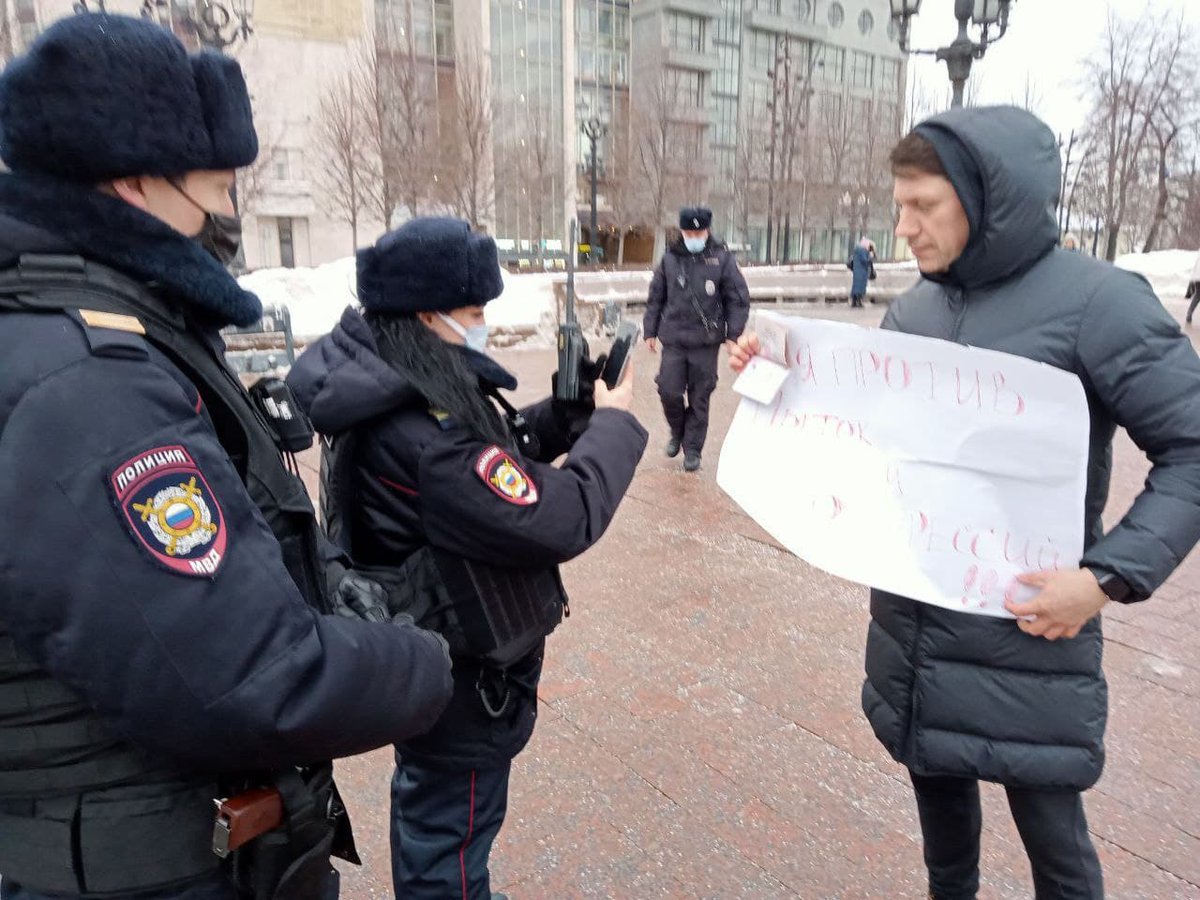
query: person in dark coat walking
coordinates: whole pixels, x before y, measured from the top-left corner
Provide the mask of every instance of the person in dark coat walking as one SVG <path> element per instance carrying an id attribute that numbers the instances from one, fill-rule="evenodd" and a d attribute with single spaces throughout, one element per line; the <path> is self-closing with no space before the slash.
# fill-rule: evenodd
<path id="1" fill-rule="evenodd" d="M 364 314 L 347 309 L 339 326 L 301 355 L 288 379 L 317 429 L 327 436 L 323 506 L 331 535 L 370 574 L 392 588 L 392 604 L 447 637 L 454 659 L 454 696 L 448 709 L 427 735 L 397 745 L 392 795 L 393 879 L 397 898 L 488 898 L 490 848 L 504 821 L 512 759 L 523 749 L 533 732 L 546 636 L 569 610 L 557 567 L 591 548 L 608 527 L 644 453 L 646 433 L 631 413 L 632 372 L 612 391 L 596 380 L 593 401 L 567 405 L 551 399 L 517 411 L 499 393 L 516 388 L 515 378 L 486 354 L 485 305 L 503 290 L 495 243 L 457 219 L 413 219 L 358 255 L 358 290 Z M 565 453 L 561 468 L 550 463 Z"/>
<path id="2" fill-rule="evenodd" d="M 262 305 L 227 273 L 239 231 L 230 194 L 236 169 L 254 161 L 258 146 L 239 64 L 212 51 L 190 56 L 172 33 L 143 19 L 82 13 L 52 25 L 0 75 L 0 152 L 12 172 L 0 175 L 0 744 L 0 896 L 8 900 L 138 897 L 234 900 L 248 896 L 230 877 L 247 863 L 268 887 L 267 863 L 303 833 L 309 864 L 279 891 L 290 898 L 336 897 L 326 818 L 341 809 L 334 792 L 311 776 L 328 777 L 328 760 L 395 743 L 431 727 L 450 698 L 450 660 L 443 640 L 430 632 L 392 621 L 368 587 L 343 580 L 333 598 L 326 587 L 327 554 L 301 480 L 285 466 L 279 442 L 223 360 L 219 327 L 256 322 Z M 221 863 L 214 801 L 257 786 L 276 772 L 297 805 L 264 845 L 254 840 Z"/>
<path id="3" fill-rule="evenodd" d="M 1027 573 L 1019 579 L 1037 592 L 1028 602 L 1006 602 L 1015 620 L 969 615 L 872 589 L 862 703 L 878 739 L 910 771 L 923 833 L 931 896 L 942 900 L 974 897 L 979 887 L 980 779 L 1002 784 L 1031 865 L 1036 898 L 1099 898 L 1104 895 L 1100 865 L 1086 825 L 1081 794 L 1096 782 L 1103 768 L 1107 699 L 1100 613 L 1108 603 L 1144 602 L 1168 578 L 1200 538 L 1200 359 L 1144 278 L 1058 247 L 1054 211 L 1061 173 L 1056 137 L 1038 118 L 1013 106 L 951 110 L 922 123 L 892 150 L 891 160 L 900 215 L 896 231 L 913 248 L 923 280 L 891 305 L 881 327 L 1011 353 L 1075 373 L 1084 385 L 1091 421 L 1085 510 L 1085 551 L 1077 567 Z M 1108 496 L 1114 431 L 1121 426 L 1153 462 L 1144 492 L 1106 534 L 1101 517 Z M 748 337 L 732 362 L 742 367 L 756 343 Z"/>
<path id="4" fill-rule="evenodd" d="M 871 242 L 864 236 L 855 247 L 848 264 L 853 273 L 850 295 L 850 304 L 852 308 L 861 308 L 867 291 L 871 271 L 873 267 L 872 250 Z"/>
<path id="5" fill-rule="evenodd" d="M 651 280 L 643 329 L 646 345 L 652 353 L 662 346 L 662 360 L 657 379 L 658 391 L 671 436 L 664 452 L 673 459 L 683 448 L 685 471 L 698 470 L 707 433 L 710 397 L 717 384 L 718 353 L 723 342 L 735 342 L 745 328 L 749 313 L 749 297 L 746 282 L 730 250 L 711 236 L 712 211 L 705 208 L 685 208 L 680 211 L 680 237 L 669 246 Z"/>

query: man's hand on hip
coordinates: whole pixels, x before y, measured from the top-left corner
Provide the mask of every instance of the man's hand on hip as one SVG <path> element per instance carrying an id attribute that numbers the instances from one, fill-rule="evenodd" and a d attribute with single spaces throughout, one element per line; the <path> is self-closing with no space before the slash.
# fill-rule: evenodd
<path id="1" fill-rule="evenodd" d="M 1051 640 L 1076 637 L 1083 626 L 1100 612 L 1109 599 L 1100 587 L 1095 576 L 1088 568 L 1057 571 L 1038 571 L 1017 576 L 1021 583 L 1040 589 L 1038 594 L 1027 602 L 1006 601 L 1005 608 L 1018 618 L 1018 626 L 1026 633 Z"/>
<path id="2" fill-rule="evenodd" d="M 647 337 L 645 340 L 645 344 L 648 350 L 652 353 L 656 352 L 658 347 L 658 342 L 656 337 Z"/>

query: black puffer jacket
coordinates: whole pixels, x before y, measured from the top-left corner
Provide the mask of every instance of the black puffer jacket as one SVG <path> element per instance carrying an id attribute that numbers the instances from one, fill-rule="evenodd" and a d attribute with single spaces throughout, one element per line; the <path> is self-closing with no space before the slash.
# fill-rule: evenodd
<path id="1" fill-rule="evenodd" d="M 671 244 L 654 272 L 649 292 L 643 330 L 645 338 L 657 338 L 664 343 L 687 347 L 709 346 L 738 338 L 744 329 L 749 315 L 749 296 L 746 282 L 731 252 L 710 236 L 704 250 L 698 254 L 689 253 L 681 238 Z"/>
<path id="2" fill-rule="evenodd" d="M 882 327 L 1010 353 L 1076 373 L 1085 387 L 1091 422 L 1083 563 L 1121 574 L 1141 596 L 1150 596 L 1200 539 L 1200 360 L 1144 279 L 1082 255 L 1056 250 L 1057 230 L 1053 212 L 1060 174 L 1054 136 L 1038 120 L 1016 108 L 998 108 L 980 116 L 977 111 L 950 111 L 932 123 L 964 144 L 983 176 L 983 225 L 947 275 L 924 280 L 891 306 Z M 1100 619 L 1092 620 L 1075 639 L 1052 642 L 1024 634 L 1012 620 L 968 615 L 877 591 L 872 591 L 863 706 L 877 736 L 897 760 L 922 773 L 959 775 L 1025 787 L 1086 789 L 1102 774 L 1107 706 Z M 1101 523 L 1112 467 L 1111 439 L 1121 425 L 1154 463 L 1144 491 L 1127 515 L 1105 536 Z"/>

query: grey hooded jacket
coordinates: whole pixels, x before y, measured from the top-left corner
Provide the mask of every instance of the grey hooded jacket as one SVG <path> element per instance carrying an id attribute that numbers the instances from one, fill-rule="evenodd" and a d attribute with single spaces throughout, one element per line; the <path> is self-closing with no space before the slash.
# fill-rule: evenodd
<path id="1" fill-rule="evenodd" d="M 1200 538 L 1200 359 L 1144 279 L 1082 255 L 1058 250 L 1054 212 L 1060 169 L 1054 137 L 1045 125 L 1021 109 L 1001 108 L 948 111 L 924 124 L 958 140 L 978 166 L 983 181 L 982 220 L 959 259 L 944 274 L 922 280 L 892 305 L 881 327 L 1011 353 L 1076 373 L 1083 382 L 1090 412 L 1090 437 L 1083 564 L 1119 574 L 1144 598 L 1163 583 Z M 895 759 L 919 773 L 963 776 L 1029 788 L 1084 789 L 1095 783 L 1103 770 L 1107 691 L 1101 665 L 1102 641 L 1100 618 L 1090 621 L 1076 638 L 1052 642 L 1022 633 L 1012 620 L 969 615 L 872 590 L 862 705 L 876 734 Z M 1105 535 L 1101 521 L 1112 469 L 1112 437 L 1121 425 L 1154 464 L 1145 488 L 1125 517 Z"/>

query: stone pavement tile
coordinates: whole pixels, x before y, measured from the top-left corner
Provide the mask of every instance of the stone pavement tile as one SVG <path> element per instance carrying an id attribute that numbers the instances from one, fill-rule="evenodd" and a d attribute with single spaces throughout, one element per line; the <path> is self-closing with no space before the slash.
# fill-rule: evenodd
<path id="1" fill-rule="evenodd" d="M 1173 608 L 1191 610 L 1190 604 L 1171 607 L 1156 604 L 1154 609 L 1137 609 L 1128 624 L 1145 630 L 1173 644 L 1190 642 L 1195 636 L 1195 629 L 1189 624 L 1163 614 L 1162 610 Z"/>
<path id="2" fill-rule="evenodd" d="M 528 858 L 528 869 L 518 872 L 510 867 L 515 846 L 502 835 L 493 851 L 492 870 L 493 889 L 508 893 L 516 900 L 540 900 L 544 898 L 611 898 L 627 897 L 649 898 L 681 898 L 687 895 L 672 876 L 614 829 L 599 820 L 557 829 L 552 835 L 531 842 L 521 849 Z"/>
<path id="3" fill-rule="evenodd" d="M 1104 633 L 1106 641 L 1115 642 L 1170 660 L 1186 661 L 1195 656 L 1187 646 L 1179 641 L 1169 639 L 1129 622 L 1124 622 L 1110 618 L 1104 625 Z"/>
<path id="4" fill-rule="evenodd" d="M 335 774 L 340 792 L 350 814 L 358 850 L 363 862 L 362 867 L 339 863 L 338 867 L 342 874 L 342 897 L 348 900 L 392 896 L 389 841 L 390 783 L 394 756 L 390 747 L 380 749 L 368 754 L 337 761 L 335 765 Z"/>
<path id="5" fill-rule="evenodd" d="M 1085 801 L 1090 830 L 1098 837 L 1187 882 L 1200 885 L 1200 838 L 1167 824 L 1158 816 L 1135 810 L 1100 789 L 1086 794 Z"/>
<path id="6" fill-rule="evenodd" d="M 1177 691 L 1195 698 L 1200 698 L 1200 668 L 1180 661 L 1168 660 L 1154 654 L 1107 640 L 1104 647 L 1104 667 L 1111 680 L 1125 676 L 1131 676 L 1154 683 L 1173 691 Z M 1200 659 L 1200 653 L 1192 659 Z"/>
<path id="7" fill-rule="evenodd" d="M 1117 900 L 1200 900 L 1200 887 L 1183 880 L 1135 855 L 1103 839 L 1098 839 L 1095 844 L 1103 870 L 1106 895 Z"/>

